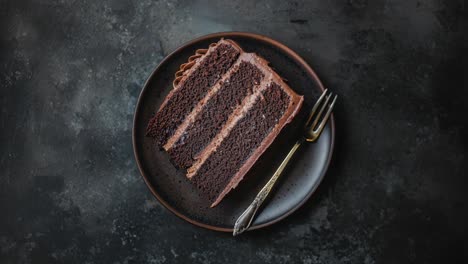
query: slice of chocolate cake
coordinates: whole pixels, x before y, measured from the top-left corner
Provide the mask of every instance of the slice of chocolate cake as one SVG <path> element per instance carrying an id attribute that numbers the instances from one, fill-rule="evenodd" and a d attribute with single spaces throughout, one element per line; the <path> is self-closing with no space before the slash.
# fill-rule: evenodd
<path id="1" fill-rule="evenodd" d="M 210 45 L 209 49 L 190 58 L 188 63 L 181 66 L 173 89 L 164 101 L 155 116 L 150 120 L 146 134 L 154 138 L 159 147 L 167 151 L 173 163 L 185 171 L 187 176 L 209 200 L 212 206 L 217 205 L 231 189 L 236 187 L 257 160 L 273 141 L 284 126 L 292 120 L 301 107 L 303 98 L 295 93 L 268 65 L 264 59 L 252 53 L 245 53 L 233 40 L 221 40 L 217 43 Z"/>

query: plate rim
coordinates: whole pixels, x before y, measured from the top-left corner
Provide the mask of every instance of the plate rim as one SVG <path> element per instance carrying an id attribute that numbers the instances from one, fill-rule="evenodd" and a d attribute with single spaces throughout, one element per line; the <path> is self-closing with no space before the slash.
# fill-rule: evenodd
<path id="1" fill-rule="evenodd" d="M 134 111 L 132 133 L 132 142 L 133 150 L 138 169 L 145 183 L 155 198 L 168 210 L 180 218 L 196 226 L 215 231 L 226 232 L 233 232 L 233 228 L 229 228 L 206 224 L 190 218 L 177 210 L 168 203 L 159 195 L 150 182 L 140 163 L 140 156 L 137 150 L 136 141 L 136 118 L 139 114 L 140 110 L 141 99 L 154 75 L 176 54 L 188 46 L 198 42 L 213 38 L 234 37 L 238 36 L 250 38 L 266 42 L 278 48 L 292 57 L 301 64 L 304 68 L 316 81 L 320 90 L 324 91 L 325 89 L 319 77 L 306 61 L 290 48 L 276 40 L 260 34 L 248 32 L 236 31 L 221 32 L 213 33 L 201 36 L 184 43 L 165 57 L 153 70 L 146 80 L 140 93 Z M 333 112 L 330 117 L 331 131 L 330 151 L 324 168 L 317 181 L 318 182 L 300 202 L 282 215 L 264 223 L 250 227 L 249 230 L 254 230 L 266 227 L 276 223 L 287 217 L 299 209 L 313 194 L 321 183 L 328 169 L 331 162 L 334 150 L 335 140 L 335 124 Z"/>

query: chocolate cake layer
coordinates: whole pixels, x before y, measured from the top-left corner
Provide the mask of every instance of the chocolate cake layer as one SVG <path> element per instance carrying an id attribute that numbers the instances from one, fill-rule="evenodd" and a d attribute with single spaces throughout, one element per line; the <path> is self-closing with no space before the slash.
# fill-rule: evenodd
<path id="1" fill-rule="evenodd" d="M 212 48 L 214 50 L 208 52 L 197 64 L 196 68 L 189 74 L 185 80 L 182 80 L 172 94 L 167 98 L 162 106 L 156 114 L 150 121 L 147 130 L 147 135 L 155 138 L 157 144 L 160 148 L 174 132 L 184 119 L 192 110 L 195 106 L 206 94 L 209 90 L 229 69 L 236 60 L 240 53 L 239 49 L 232 45 L 224 43 L 220 44 Z"/>
<path id="2" fill-rule="evenodd" d="M 174 164 L 182 168 L 186 169 L 192 165 L 198 153 L 205 148 L 210 141 L 217 135 L 233 112 L 235 108 L 239 106 L 244 98 L 254 92 L 254 86 L 259 85 L 264 76 L 260 69 L 248 62 L 242 61 L 230 77 L 221 82 L 219 90 L 206 104 L 201 111 L 196 117 L 193 123 L 187 127 L 185 131 L 179 139 L 168 151 L 169 154 Z"/>
<path id="3" fill-rule="evenodd" d="M 279 85 L 272 83 L 267 89 L 263 90 L 251 109 L 243 116 L 217 149 L 202 165 L 191 179 L 212 204 L 214 203 L 229 184 L 242 166 L 251 156 L 253 152 L 257 149 L 276 125 L 290 104 L 290 97 L 283 91 Z"/>

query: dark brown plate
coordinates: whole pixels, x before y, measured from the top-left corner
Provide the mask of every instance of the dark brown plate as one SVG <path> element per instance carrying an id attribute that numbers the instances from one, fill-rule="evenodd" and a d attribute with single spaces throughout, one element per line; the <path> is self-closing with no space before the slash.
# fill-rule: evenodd
<path id="1" fill-rule="evenodd" d="M 272 174 L 294 143 L 300 132 L 307 114 L 324 88 L 317 76 L 307 63 L 294 52 L 282 44 L 269 38 L 257 34 L 237 32 L 228 32 L 207 35 L 188 42 L 165 58 L 153 72 L 147 81 L 140 95 L 135 111 L 133 131 L 133 147 L 139 169 L 146 183 L 153 194 L 163 205 L 178 216 L 193 224 L 213 230 L 231 232 L 236 219 L 250 203 Z M 282 76 L 297 93 L 304 95 L 305 100 L 301 111 L 291 124 L 286 126 L 271 146 L 258 161 L 240 184 L 215 208 L 210 208 L 209 204 L 187 180 L 182 172 L 176 170 L 165 153 L 154 148 L 151 138 L 145 137 L 145 129 L 150 118 L 172 88 L 174 74 L 182 63 L 186 62 L 189 56 L 193 55 L 197 49 L 206 48 L 212 43 L 216 42 L 221 38 L 228 38 L 237 42 L 247 52 L 255 52 L 269 61 L 271 66 Z M 329 165 L 334 144 L 334 122 L 333 116 L 317 143 L 304 145 L 278 182 L 277 187 L 271 195 L 271 198 L 255 220 L 251 229 L 257 229 L 274 223 L 284 218 L 300 207 L 311 195 L 320 183 Z"/>

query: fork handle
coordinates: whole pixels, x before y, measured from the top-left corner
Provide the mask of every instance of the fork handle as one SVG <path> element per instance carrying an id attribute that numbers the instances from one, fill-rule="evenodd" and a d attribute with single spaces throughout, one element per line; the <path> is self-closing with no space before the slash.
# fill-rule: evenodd
<path id="1" fill-rule="evenodd" d="M 254 200 L 249 206 L 239 217 L 236 221 L 234 226 L 233 235 L 235 236 L 242 233 L 249 228 L 258 210 L 269 194 L 276 182 L 279 177 L 282 173 L 289 162 L 299 147 L 305 140 L 301 139 L 296 142 L 278 168 L 270 179 L 257 195 Z"/>

